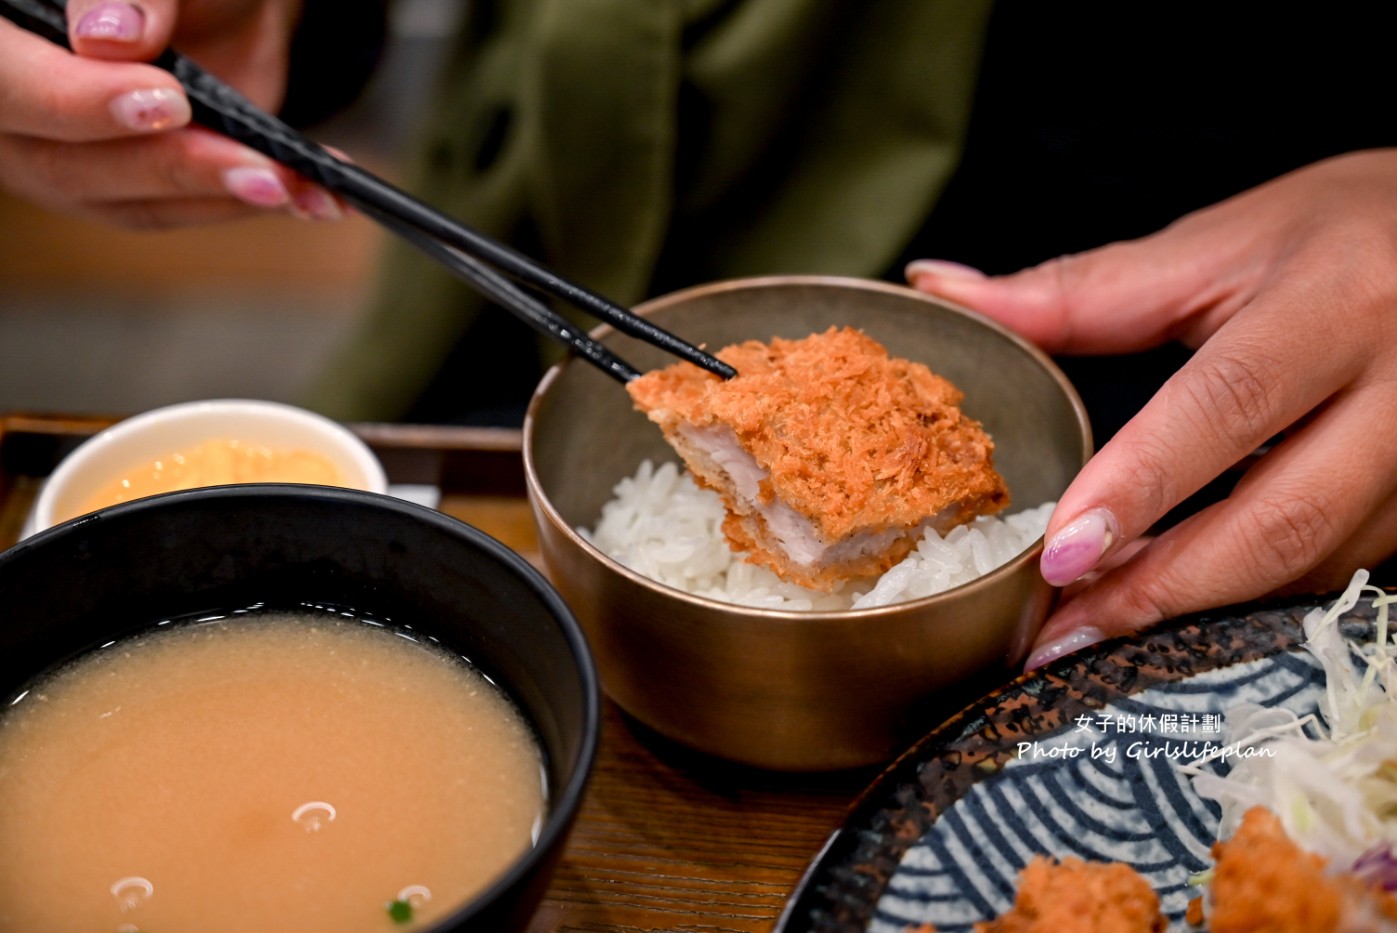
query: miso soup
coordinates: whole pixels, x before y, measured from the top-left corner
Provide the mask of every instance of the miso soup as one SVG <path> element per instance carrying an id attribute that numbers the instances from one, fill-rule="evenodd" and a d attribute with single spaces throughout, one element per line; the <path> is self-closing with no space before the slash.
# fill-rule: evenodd
<path id="1" fill-rule="evenodd" d="M 531 847 L 546 807 L 542 754 L 527 722 L 500 689 L 464 662 L 388 629 L 318 611 L 311 616 L 261 612 L 206 622 L 173 624 L 96 651 L 30 687 L 0 719 L 0 930 L 177 933 L 233 931 L 396 931 L 420 929 L 464 904 Z"/>

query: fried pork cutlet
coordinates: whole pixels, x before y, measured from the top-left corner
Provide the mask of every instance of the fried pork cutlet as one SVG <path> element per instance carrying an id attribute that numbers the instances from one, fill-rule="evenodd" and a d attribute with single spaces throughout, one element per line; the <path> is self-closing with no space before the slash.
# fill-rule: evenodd
<path id="1" fill-rule="evenodd" d="M 1161 912 L 1158 897 L 1148 882 L 1131 867 L 1122 863 L 1090 862 L 1074 857 L 1063 858 L 1060 862 L 1036 855 L 1020 873 L 1018 891 L 1013 908 L 994 920 L 974 924 L 975 933 L 1163 933 L 1168 921 Z M 936 933 L 931 925 L 924 925 L 915 933 Z"/>
<path id="2" fill-rule="evenodd" d="M 834 329 L 799 340 L 748 341 L 716 353 L 739 373 L 726 382 L 689 363 L 679 363 L 632 380 L 627 387 L 636 406 L 658 424 L 697 482 L 719 492 L 729 513 L 722 529 L 732 547 L 787 580 L 828 592 L 847 579 L 880 574 L 907 555 L 928 526 L 943 533 L 980 515 L 998 512 L 1010 502 L 1006 487 L 993 465 L 993 443 L 980 424 L 960 412 L 961 392 L 922 365 L 890 356 L 878 342 L 855 329 Z"/>
<path id="3" fill-rule="evenodd" d="M 1214 846 L 1216 864 L 1211 884 L 1211 905 L 1205 918 L 1211 933 L 1239 933 L 1263 930 L 1267 933 L 1390 933 L 1397 930 L 1397 898 L 1368 885 L 1354 875 L 1329 872 L 1323 858 L 1303 849 L 1289 838 L 1276 815 L 1264 807 L 1249 808 L 1233 837 Z"/>
<path id="4" fill-rule="evenodd" d="M 1190 905 L 1189 922 L 1205 925 L 1209 933 L 1397 933 L 1397 898 L 1358 876 L 1330 871 L 1322 857 L 1306 851 L 1290 839 L 1273 811 L 1259 806 L 1247 810 L 1235 835 L 1214 845 L 1215 866 L 1210 886 L 1210 904 L 1204 917 L 1197 917 Z M 1088 863 L 1068 856 L 1059 863 L 1038 855 L 1023 870 L 1014 907 L 1000 918 L 973 926 L 976 933 L 1158 933 L 1167 927 L 1156 896 L 1146 880 L 1125 863 Z M 933 924 L 923 924 L 907 933 L 936 933 Z"/>
<path id="5" fill-rule="evenodd" d="M 1042 856 L 1032 859 L 1021 873 L 1014 908 L 995 920 L 975 925 L 976 933 L 1135 933 L 1162 933 L 1168 924 L 1160 911 L 1158 897 L 1147 881 L 1130 867 L 1121 863 L 1089 862 L 1070 856 L 1056 863 Z"/>

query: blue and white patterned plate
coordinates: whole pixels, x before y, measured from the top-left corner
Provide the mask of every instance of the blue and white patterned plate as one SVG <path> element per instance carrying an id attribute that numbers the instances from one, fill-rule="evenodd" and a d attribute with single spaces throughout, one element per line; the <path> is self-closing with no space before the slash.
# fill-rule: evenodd
<path id="1" fill-rule="evenodd" d="M 1196 933 L 1184 920 L 1191 874 L 1207 867 L 1218 820 L 1217 807 L 1197 795 L 1181 766 L 1228 744 L 1223 729 L 1224 712 L 1242 701 L 1312 713 L 1323 690 L 1323 669 L 1301 648 L 1303 615 L 1331 598 L 1309 598 L 1228 609 L 1167 623 L 1135 636 L 1087 649 L 1025 676 L 977 702 L 919 742 L 870 785 L 807 872 L 776 927 L 776 933 L 901 933 L 929 921 L 942 933 L 969 933 L 973 923 L 994 918 L 1013 904 L 1018 872 L 1036 854 L 1127 862 L 1154 884 L 1174 933 Z M 1344 627 L 1353 637 L 1370 633 L 1372 608 L 1366 599 Z M 1223 772 L 1229 763 L 1221 758 L 1204 767 Z"/>

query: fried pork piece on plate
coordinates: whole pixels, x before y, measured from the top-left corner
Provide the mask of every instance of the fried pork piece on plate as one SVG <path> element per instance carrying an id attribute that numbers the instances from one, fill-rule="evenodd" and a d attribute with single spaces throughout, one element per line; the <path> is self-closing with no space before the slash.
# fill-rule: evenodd
<path id="1" fill-rule="evenodd" d="M 1043 856 L 1035 856 L 1020 874 L 1018 890 L 1013 908 L 994 920 L 975 924 L 975 933 L 1163 933 L 1168 922 L 1161 912 L 1158 897 L 1147 881 L 1129 866 L 1122 863 L 1090 862 L 1074 857 L 1067 857 L 1058 862 Z M 914 933 L 935 933 L 934 927 L 927 924 Z"/>
<path id="2" fill-rule="evenodd" d="M 739 374 L 726 382 L 686 362 L 648 373 L 627 385 L 635 405 L 657 423 L 698 483 L 718 491 L 729 513 L 723 529 L 730 546 L 789 581 L 829 592 L 847 579 L 877 575 L 905 557 L 928 526 L 941 532 L 1008 506 L 1008 491 L 993 465 L 993 443 L 979 423 L 960 412 L 961 392 L 921 364 L 890 356 L 879 343 L 856 329 L 833 329 L 798 340 L 748 341 L 717 352 Z"/>
<path id="3" fill-rule="evenodd" d="M 1327 869 L 1325 859 L 1303 849 L 1288 837 L 1276 814 L 1262 807 L 1247 810 L 1238 829 L 1229 839 L 1215 846 L 1216 865 L 1210 886 L 1211 904 L 1205 915 L 1211 933 L 1238 933 L 1256 931 L 1271 933 L 1390 933 L 1397 930 L 1397 899 L 1350 874 L 1337 874 Z"/>

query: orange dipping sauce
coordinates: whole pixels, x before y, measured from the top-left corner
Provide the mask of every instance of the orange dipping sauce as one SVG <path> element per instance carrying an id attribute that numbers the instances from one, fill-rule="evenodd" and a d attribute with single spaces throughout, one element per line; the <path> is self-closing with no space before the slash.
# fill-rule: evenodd
<path id="1" fill-rule="evenodd" d="M 161 493 L 202 487 L 243 483 L 280 482 L 335 486 L 344 484 L 344 478 L 338 468 L 322 455 L 306 450 L 278 450 L 233 439 L 215 439 L 134 467 L 97 491 L 76 511 L 60 518 L 64 520 L 135 499 Z"/>

